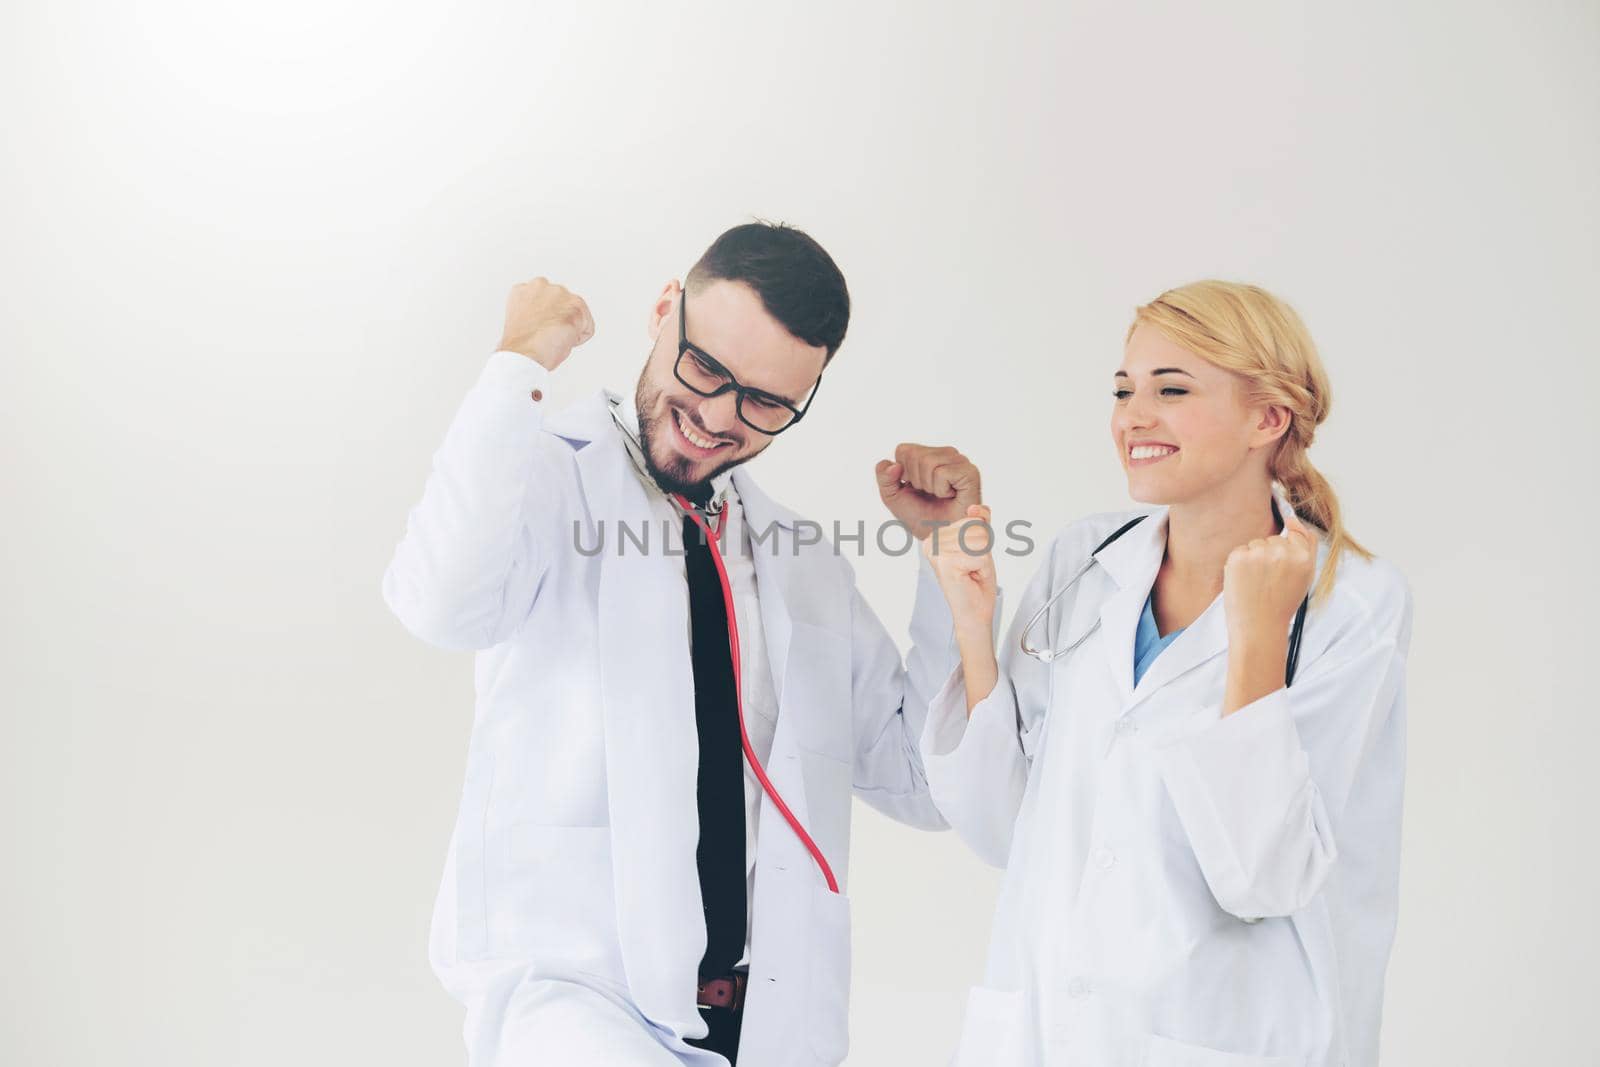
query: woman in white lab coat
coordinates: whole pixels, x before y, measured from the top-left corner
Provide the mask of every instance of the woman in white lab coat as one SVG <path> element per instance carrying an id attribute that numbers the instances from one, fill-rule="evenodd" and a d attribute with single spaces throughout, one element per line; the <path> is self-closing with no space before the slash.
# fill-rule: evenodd
<path id="1" fill-rule="evenodd" d="M 932 703 L 921 745 L 933 796 L 950 823 L 983 859 L 1006 868 L 983 981 L 970 991 L 956 1064 L 1001 1067 L 1354 1067 L 1376 1063 L 1384 974 L 1396 920 L 1405 731 L 1403 681 L 1411 618 L 1411 591 L 1401 573 L 1357 544 L 1344 529 L 1334 493 L 1306 456 L 1316 428 L 1329 413 L 1329 382 L 1304 325 L 1288 306 L 1256 287 L 1207 281 L 1169 291 L 1137 311 L 1115 379 L 1110 431 L 1138 509 L 1074 521 L 1052 541 L 996 657 L 992 638 L 997 586 L 982 531 L 947 529 L 925 543 L 956 618 L 962 664 Z"/>

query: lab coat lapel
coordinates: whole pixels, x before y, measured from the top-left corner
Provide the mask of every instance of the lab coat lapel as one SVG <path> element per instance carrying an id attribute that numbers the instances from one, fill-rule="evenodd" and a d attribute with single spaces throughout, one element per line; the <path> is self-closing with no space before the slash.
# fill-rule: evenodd
<path id="1" fill-rule="evenodd" d="M 1224 602 L 1220 593 L 1196 619 L 1156 656 L 1134 689 L 1133 704 L 1140 702 L 1162 687 L 1226 650 L 1227 632 Z M 1132 660 L 1134 637 L 1130 635 L 1127 647 L 1130 665 Z"/>
<path id="2" fill-rule="evenodd" d="M 697 1024 L 692 998 L 705 936 L 695 860 L 698 832 L 696 800 L 697 751 L 692 664 L 688 647 L 687 592 L 681 570 L 660 549 L 661 524 L 650 526 L 648 499 L 616 432 L 600 432 L 577 456 L 592 519 L 606 525 L 598 588 L 597 624 L 606 743 L 606 769 L 611 827 L 613 884 L 622 957 L 637 1006 L 648 1017 L 682 1029 Z M 649 529 L 650 551 L 642 554 L 632 543 L 620 552 L 619 524 Z"/>
<path id="3" fill-rule="evenodd" d="M 1119 698 L 1119 709 L 1126 711 L 1133 701 L 1133 650 L 1138 621 L 1164 554 L 1166 538 L 1166 508 L 1156 510 L 1098 553 L 1096 558 L 1117 583 L 1117 589 L 1103 604 L 1100 611 L 1102 636 L 1108 650 L 1108 664 Z"/>
<path id="4" fill-rule="evenodd" d="M 740 500 L 743 518 L 749 529 L 764 638 L 778 707 L 771 752 L 766 767 L 770 779 L 802 825 L 808 813 L 803 778 L 798 766 L 795 721 L 804 712 L 796 708 L 792 688 L 786 685 L 793 634 L 791 607 L 796 593 L 788 587 L 795 574 L 795 517 L 769 498 L 742 467 L 733 471 L 733 481 Z M 777 827 L 788 834 L 781 815 L 773 809 L 770 798 L 764 798 L 761 821 L 763 836 Z"/>
<path id="5" fill-rule="evenodd" d="M 764 636 L 775 692 L 779 700 L 780 721 L 789 647 L 792 631 L 785 588 L 791 569 L 787 564 L 793 560 L 793 520 L 764 493 L 742 467 L 732 471 L 732 481 L 739 498 L 743 520 L 748 529 L 757 579 L 757 589 Z"/>

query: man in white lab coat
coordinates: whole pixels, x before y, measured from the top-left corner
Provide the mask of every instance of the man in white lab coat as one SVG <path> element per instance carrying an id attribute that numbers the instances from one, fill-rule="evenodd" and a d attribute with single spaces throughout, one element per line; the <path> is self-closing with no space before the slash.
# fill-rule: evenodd
<path id="1" fill-rule="evenodd" d="M 911 826 L 941 830 L 917 750 L 928 699 L 957 663 L 949 612 L 922 554 L 907 662 L 857 590 L 845 554 L 862 541 L 832 539 L 765 495 L 741 465 L 804 417 L 849 321 L 845 279 L 823 248 L 799 230 L 756 222 L 723 233 L 684 279 L 666 284 L 649 313 L 650 352 L 631 402 L 609 391 L 552 412 L 552 373 L 595 329 L 583 300 L 541 278 L 512 289 L 503 339 L 455 417 L 382 583 L 386 602 L 411 633 L 442 648 L 476 650 L 476 707 L 463 794 L 435 910 L 429 956 L 442 981 L 465 1005 L 470 1064 L 823 1065 L 845 1057 L 850 928 L 845 885 L 852 793 Z M 931 522 L 959 520 L 979 497 L 978 471 L 953 449 L 905 445 L 876 466 L 881 495 L 895 517 L 922 536 Z M 771 789 L 761 783 L 748 755 L 764 765 Z"/>

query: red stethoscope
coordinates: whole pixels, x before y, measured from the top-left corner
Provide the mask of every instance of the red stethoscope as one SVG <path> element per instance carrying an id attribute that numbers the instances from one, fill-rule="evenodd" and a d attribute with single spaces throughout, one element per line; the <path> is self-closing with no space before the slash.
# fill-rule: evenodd
<path id="1" fill-rule="evenodd" d="M 745 724 L 741 663 L 736 611 L 731 585 L 721 552 L 721 539 L 728 523 L 721 523 L 715 532 L 711 531 L 703 515 L 682 494 L 672 494 L 672 498 L 687 515 L 691 517 L 706 538 L 721 585 L 727 618 L 731 658 L 734 675 L 737 708 L 744 754 L 764 790 L 819 867 L 830 891 L 838 895 L 839 890 L 835 876 L 821 850 L 804 828 L 777 791 L 752 748 Z"/>

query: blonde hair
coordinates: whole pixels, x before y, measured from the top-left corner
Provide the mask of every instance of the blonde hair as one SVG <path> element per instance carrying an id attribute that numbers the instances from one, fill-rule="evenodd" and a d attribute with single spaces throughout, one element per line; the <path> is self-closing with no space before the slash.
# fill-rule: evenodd
<path id="1" fill-rule="evenodd" d="M 1205 279 L 1170 290 L 1137 309 L 1128 336 L 1141 324 L 1148 324 L 1179 345 L 1223 369 L 1236 373 L 1246 380 L 1247 403 L 1279 405 L 1290 411 L 1290 424 L 1269 458 L 1268 473 L 1283 486 L 1296 513 L 1325 533 L 1330 541 L 1327 562 L 1311 594 L 1318 601 L 1331 590 L 1339 560 L 1347 549 L 1370 559 L 1373 554 L 1355 541 L 1343 527 L 1338 500 L 1330 484 L 1306 457 L 1317 427 L 1326 419 L 1331 405 L 1331 385 L 1308 331 L 1292 307 L 1257 286 Z"/>

